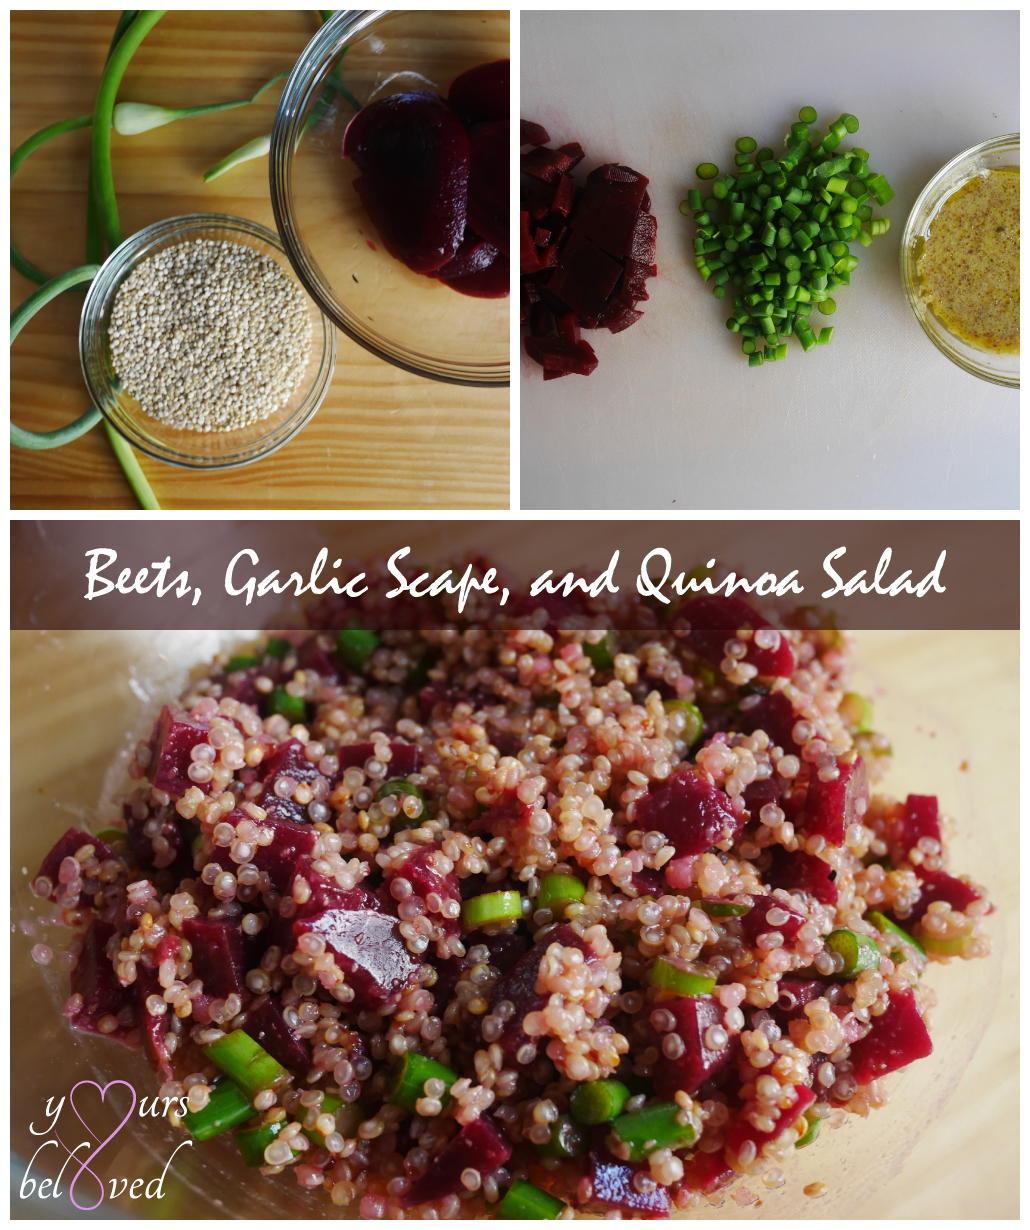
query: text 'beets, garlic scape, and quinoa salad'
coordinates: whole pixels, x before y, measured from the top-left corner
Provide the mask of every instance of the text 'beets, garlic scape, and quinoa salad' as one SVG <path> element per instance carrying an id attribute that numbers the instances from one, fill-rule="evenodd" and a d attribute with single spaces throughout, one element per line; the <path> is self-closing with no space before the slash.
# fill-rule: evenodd
<path id="1" fill-rule="evenodd" d="M 62 965 L 71 967 L 70 1025 L 145 1050 L 174 1123 L 198 1142 L 229 1132 L 255 1180 L 323 1188 L 332 1203 L 360 1217 L 555 1219 L 583 1213 L 652 1218 L 721 1201 L 720 1190 L 742 1178 L 771 1189 L 789 1181 L 790 1157 L 821 1130 L 888 1103 L 892 1072 L 930 1054 L 928 962 L 988 955 L 986 892 L 950 866 L 936 797 L 871 794 L 891 755 L 864 699 L 848 690 L 849 638 L 833 630 L 775 628 L 742 600 L 706 595 L 685 603 L 661 629 L 621 632 L 563 629 L 542 609 L 536 627 L 278 633 L 247 654 L 221 655 L 159 717 L 150 740 L 137 746 L 123 803 L 124 829 L 68 830 L 45 859 L 32 886 L 76 932 Z M 739 1184 L 738 1204 L 758 1199 Z"/>

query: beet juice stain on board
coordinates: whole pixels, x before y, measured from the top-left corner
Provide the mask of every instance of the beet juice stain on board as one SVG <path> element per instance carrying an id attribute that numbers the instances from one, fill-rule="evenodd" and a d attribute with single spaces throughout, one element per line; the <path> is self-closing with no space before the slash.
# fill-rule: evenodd
<path id="1" fill-rule="evenodd" d="M 520 116 L 524 120 L 520 193 L 522 506 L 528 509 L 1013 508 L 1018 504 L 1016 358 L 1011 373 L 927 342 L 912 287 L 897 276 L 906 221 L 931 176 L 966 150 L 987 169 L 1018 162 L 1018 126 L 1015 18 L 942 14 L 927 31 L 908 13 L 877 13 L 858 28 L 843 15 L 828 14 L 824 30 L 861 51 L 870 73 L 843 83 L 837 64 L 806 62 L 803 89 L 791 75 L 742 71 L 736 15 L 726 12 L 532 12 L 522 17 Z M 757 13 L 749 37 L 779 64 L 797 59 L 787 14 Z M 598 191 L 616 173 L 640 191 L 631 250 L 608 227 L 618 216 L 613 183 Z M 582 213 L 599 199 L 602 224 Z M 804 481 L 784 481 L 802 465 Z"/>

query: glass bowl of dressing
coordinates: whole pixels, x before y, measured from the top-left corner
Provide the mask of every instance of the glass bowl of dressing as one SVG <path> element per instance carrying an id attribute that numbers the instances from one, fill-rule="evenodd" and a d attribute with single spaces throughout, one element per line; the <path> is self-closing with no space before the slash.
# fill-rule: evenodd
<path id="1" fill-rule="evenodd" d="M 951 160 L 927 183 L 908 217 L 901 241 L 901 274 L 908 302 L 928 338 L 955 364 L 979 378 L 1013 388 L 1019 388 L 1019 133 L 988 139 Z"/>

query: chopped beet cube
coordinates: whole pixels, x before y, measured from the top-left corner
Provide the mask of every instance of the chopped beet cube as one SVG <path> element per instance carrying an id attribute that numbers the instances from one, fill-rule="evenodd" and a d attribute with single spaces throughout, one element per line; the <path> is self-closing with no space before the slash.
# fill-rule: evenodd
<path id="1" fill-rule="evenodd" d="M 646 178 L 626 168 L 609 164 L 595 169 L 588 177 L 584 197 L 575 217 L 575 228 L 577 233 L 592 241 L 614 258 L 622 258 L 631 254 L 630 249 L 642 198 L 648 182 Z"/>
<path id="2" fill-rule="evenodd" d="M 160 866 L 168 866 L 174 861 L 176 856 L 186 845 L 180 825 L 180 818 L 172 806 L 152 809 L 146 819 L 139 819 L 134 816 L 131 804 L 124 804 L 123 811 L 129 842 L 133 855 L 140 867 L 153 868 L 157 865 L 157 856 L 153 845 L 154 837 L 163 837 L 168 844 L 168 851 L 161 859 Z M 159 832 L 152 837 L 146 833 L 147 826 L 156 820 L 160 823 Z"/>
<path id="3" fill-rule="evenodd" d="M 463 276 L 444 279 L 451 289 L 471 297 L 482 298 L 500 298 L 510 296 L 511 286 L 509 258 L 500 252 L 494 261 L 484 268 Z"/>
<path id="4" fill-rule="evenodd" d="M 396 919 L 377 910 L 328 909 L 320 914 L 294 920 L 293 929 L 296 936 L 310 932 L 322 937 L 335 955 L 337 967 L 346 975 L 347 984 L 355 991 L 355 1010 L 374 1010 L 395 1002 L 416 980 L 423 959 L 409 952 Z"/>
<path id="5" fill-rule="evenodd" d="M 780 845 L 774 845 L 771 850 L 772 859 L 770 867 L 764 878 L 772 888 L 784 889 L 790 892 L 798 890 L 804 891 L 823 904 L 836 904 L 838 900 L 838 890 L 832 867 L 820 858 L 801 851 L 789 852 Z"/>
<path id="6" fill-rule="evenodd" d="M 823 836 L 830 846 L 843 847 L 846 830 L 851 824 L 861 822 L 869 801 L 868 779 L 863 759 L 859 757 L 852 763 L 838 766 L 840 775 L 833 781 L 823 782 L 815 774 L 809 783 L 803 827 L 809 836 Z"/>
<path id="7" fill-rule="evenodd" d="M 275 997 L 262 997 L 249 1012 L 242 1029 L 281 1064 L 297 1074 L 306 1074 L 311 1065 L 311 1050 L 308 1041 L 296 1036 L 285 1021 L 280 1007 Z"/>
<path id="8" fill-rule="evenodd" d="M 174 1079 L 174 1066 L 172 1054 L 169 1050 L 166 1038 L 169 1031 L 168 1015 L 154 1016 L 147 1011 L 146 1000 L 152 995 L 163 996 L 164 989 L 160 984 L 156 969 L 149 969 L 140 961 L 136 966 L 136 981 L 130 986 L 135 998 L 136 1018 L 140 1032 L 144 1054 L 151 1069 L 160 1076 L 163 1084 Z"/>
<path id="9" fill-rule="evenodd" d="M 520 142 L 522 146 L 528 145 L 541 146 L 549 144 L 550 138 L 546 130 L 540 125 L 530 121 L 520 120 Z"/>
<path id="10" fill-rule="evenodd" d="M 401 1199 L 405 1208 L 440 1199 L 462 1190 L 462 1172 L 470 1167 L 485 1176 L 500 1168 L 511 1157 L 512 1147 L 507 1138 L 488 1115 L 482 1114 L 460 1130 L 433 1160 L 429 1169 L 415 1181 Z"/>
<path id="11" fill-rule="evenodd" d="M 522 273 L 535 272 L 542 268 L 536 249 L 533 237 L 529 229 L 530 213 L 523 209 L 520 213 L 520 269 Z"/>
<path id="12" fill-rule="evenodd" d="M 272 755 L 262 763 L 258 771 L 260 781 L 273 784 L 279 776 L 288 775 L 299 783 L 311 783 L 321 775 L 316 764 L 308 760 L 304 752 L 305 745 L 299 740 L 290 737 L 278 745 Z"/>
<path id="13" fill-rule="evenodd" d="M 913 923 L 922 919 L 929 905 L 936 901 L 946 901 L 953 910 L 964 913 L 969 905 L 982 899 L 981 894 L 965 882 L 941 870 L 932 871 L 920 866 L 915 868 L 916 875 L 922 883 L 922 893 L 916 904 L 906 918 Z"/>
<path id="14" fill-rule="evenodd" d="M 585 157 L 585 152 L 582 147 L 578 142 L 570 142 L 557 147 L 560 151 L 570 156 L 573 160 L 571 169 L 580 163 Z"/>
<path id="15" fill-rule="evenodd" d="M 776 776 L 763 779 L 758 779 L 748 785 L 744 792 L 744 802 L 752 821 L 758 821 L 763 807 L 770 804 L 778 804 L 780 797 L 780 786 Z"/>
<path id="16" fill-rule="evenodd" d="M 73 857 L 78 850 L 87 845 L 92 845 L 95 849 L 95 855 L 101 862 L 115 858 L 112 849 L 106 844 L 84 831 L 73 827 L 68 829 L 53 846 L 44 859 L 35 879 L 45 877 L 53 887 L 48 899 L 55 902 L 58 894 L 60 866 L 64 859 Z M 80 907 L 90 903 L 93 895 L 83 888 L 78 899 Z"/>
<path id="17" fill-rule="evenodd" d="M 273 890 L 280 895 L 290 892 L 295 868 L 300 857 L 311 853 L 318 836 L 311 825 L 305 826 L 268 815 L 260 824 L 273 829 L 273 840 L 269 846 L 256 846 L 251 861 L 259 870 L 267 873 Z M 235 874 L 238 865 L 231 860 L 229 850 L 223 847 L 216 847 L 209 859 Z M 238 808 L 225 817 L 226 822 L 234 825 L 251 818 L 248 813 Z"/>
<path id="18" fill-rule="evenodd" d="M 657 220 L 650 214 L 642 211 L 638 213 L 627 252 L 627 257 L 643 265 L 648 266 L 654 261 L 655 255 L 657 228 Z"/>
<path id="19" fill-rule="evenodd" d="M 797 755 L 800 749 L 792 737 L 793 727 L 798 719 L 788 698 L 781 690 L 757 698 L 747 697 L 757 701 L 746 709 L 741 708 L 738 723 L 742 731 L 749 734 L 759 729 L 764 730 L 774 745 L 782 748 L 785 754 Z"/>
<path id="20" fill-rule="evenodd" d="M 643 264 L 632 258 L 626 258 L 622 289 L 623 295 L 638 302 L 650 298 L 646 289 L 646 282 L 647 278 L 654 275 L 649 271 L 654 267 L 648 264 Z"/>
<path id="21" fill-rule="evenodd" d="M 742 1146 L 748 1140 L 754 1142 L 759 1152 L 767 1141 L 774 1139 L 793 1124 L 815 1101 L 815 1093 L 806 1085 L 794 1085 L 798 1101 L 788 1110 L 783 1111 L 773 1130 L 769 1132 L 758 1131 L 745 1117 L 739 1117 L 728 1134 L 726 1140 L 726 1149 L 738 1155 Z"/>
<path id="22" fill-rule="evenodd" d="M 770 624 L 743 600 L 719 595 L 702 595 L 683 606 L 679 614 L 692 630 L 687 642 L 697 653 L 713 665 L 719 665 L 725 656 L 726 640 L 735 639 L 738 629 L 769 629 Z M 796 666 L 794 654 L 786 638 L 781 635 L 778 646 L 774 649 L 760 648 L 751 640 L 744 660 L 757 668 L 759 676 L 792 676 Z"/>
<path id="23" fill-rule="evenodd" d="M 509 224 L 509 190 L 510 174 L 508 121 L 489 124 L 473 133 L 469 142 L 469 176 L 467 217 L 469 227 L 507 256 L 510 251 Z"/>
<path id="24" fill-rule="evenodd" d="M 567 172 L 574 163 L 571 156 L 558 150 L 543 148 L 536 148 L 520 157 L 520 166 L 523 173 L 549 184 L 555 184 L 561 175 Z"/>
<path id="25" fill-rule="evenodd" d="M 468 275 L 489 267 L 496 259 L 498 248 L 470 232 L 464 240 L 453 260 L 432 275 L 442 280 L 447 280 Z"/>
<path id="26" fill-rule="evenodd" d="M 406 777 L 418 769 L 419 759 L 419 745 L 390 742 L 391 758 L 388 764 L 388 778 Z M 360 744 L 344 744 L 338 750 L 338 754 L 341 773 L 351 767 L 363 768 L 366 762 L 374 755 L 375 745 L 370 742 Z"/>
<path id="27" fill-rule="evenodd" d="M 593 243 L 586 241 L 574 244 L 570 241 L 549 284 L 549 289 L 578 314 L 586 327 L 594 327 L 615 287 L 622 270 L 622 266 Z M 577 229 L 577 240 L 580 233 Z"/>
<path id="28" fill-rule="evenodd" d="M 262 667 L 253 667 L 237 672 L 233 672 L 232 682 L 227 678 L 223 686 L 222 696 L 233 699 L 250 706 L 257 710 L 262 699 L 262 695 L 255 686 L 255 681 L 259 675 L 267 675 L 271 676 L 273 672 Z M 277 677 L 279 673 L 276 669 L 274 673 Z"/>
<path id="29" fill-rule="evenodd" d="M 740 918 L 741 931 L 747 943 L 753 947 L 759 935 L 775 931 L 782 934 L 787 945 L 795 941 L 801 928 L 808 921 L 798 909 L 782 899 L 763 895 L 749 894 L 753 903 L 751 910 Z M 767 917 L 768 913 L 775 909 L 787 914 L 787 922 L 770 922 Z"/>
<path id="30" fill-rule="evenodd" d="M 891 838 L 893 844 L 900 848 L 903 856 L 917 846 L 919 840 L 924 837 L 931 838 L 939 843 L 941 839 L 937 796 L 927 796 L 909 795 L 905 802 L 903 819 L 900 825 L 892 826 Z"/>
<path id="31" fill-rule="evenodd" d="M 563 174 L 558 179 L 553 198 L 551 208 L 554 212 L 567 217 L 572 209 L 575 185 L 570 176 Z"/>
<path id="32" fill-rule="evenodd" d="M 728 797 L 702 775 L 689 768 L 679 770 L 663 785 L 653 784 L 649 791 L 634 804 L 634 823 L 643 831 L 660 831 L 676 849 L 676 858 L 702 854 L 718 843 L 738 836 L 745 822 L 731 810 Z"/>
<path id="33" fill-rule="evenodd" d="M 354 159 L 362 174 L 353 184 L 389 252 L 415 272 L 430 273 L 451 260 L 461 244 L 465 227 L 469 168 L 469 139 L 460 120 L 445 100 L 429 90 L 392 95 L 364 106 L 350 122 L 343 139 L 343 157 Z"/>
<path id="34" fill-rule="evenodd" d="M 329 683 L 336 683 L 341 675 L 339 665 L 321 643 L 318 636 L 307 639 L 298 651 L 298 667 L 318 674 L 320 678 Z"/>
<path id="35" fill-rule="evenodd" d="M 604 1146 L 597 1146 L 590 1150 L 588 1173 L 593 1185 L 593 1200 L 610 1209 L 616 1209 L 628 1212 L 642 1219 L 660 1219 L 669 1217 L 669 1190 L 662 1186 L 656 1186 L 653 1191 L 643 1194 L 633 1186 L 633 1177 L 640 1171 L 650 1172 L 647 1161 L 635 1164 L 617 1160 Z"/>
<path id="36" fill-rule="evenodd" d="M 70 1020 L 74 1028 L 99 1034 L 97 1023 L 103 1017 L 109 1015 L 119 1019 L 118 1028 L 104 1035 L 122 1041 L 136 1027 L 133 988 L 120 985 L 105 947 L 117 930 L 112 924 L 96 917 L 90 925 L 83 939 L 83 947 L 70 978 L 71 992 L 82 996 L 82 1005 Z M 126 1010 L 133 1013 L 133 1020 L 126 1025 L 121 1016 Z"/>
<path id="37" fill-rule="evenodd" d="M 576 345 L 581 341 L 580 329 L 575 314 L 570 312 L 556 317 L 554 322 L 560 337 L 569 344 Z"/>
<path id="38" fill-rule="evenodd" d="M 684 1165 L 683 1185 L 693 1191 L 710 1194 L 732 1181 L 736 1177 L 736 1173 L 726 1162 L 724 1149 L 720 1149 L 713 1153 L 695 1152 L 691 1160 Z"/>
<path id="39" fill-rule="evenodd" d="M 391 907 L 396 907 L 396 903 L 390 894 L 390 887 L 395 877 L 401 877 L 410 883 L 414 895 L 422 898 L 426 903 L 426 915 L 430 921 L 440 926 L 446 936 L 453 935 L 461 932 L 460 908 L 452 917 L 446 912 L 449 902 L 460 904 L 462 898 L 458 877 L 454 872 L 442 873 L 436 867 L 437 861 L 443 857 L 440 847 L 436 842 L 417 849 L 395 870 L 391 870 L 384 880 L 382 893 L 384 901 L 389 901 Z M 434 911 L 430 905 L 437 904 L 437 898 L 441 907 Z"/>
<path id="40" fill-rule="evenodd" d="M 852 1074 L 858 1085 L 865 1085 L 918 1059 L 929 1056 L 934 1049 L 925 1023 L 917 1008 L 913 990 L 907 990 L 901 993 L 891 992 L 888 1007 L 883 1014 L 871 1019 L 872 1028 L 866 1036 L 851 1044 L 850 1062 L 853 1066 Z"/>
<path id="41" fill-rule="evenodd" d="M 606 328 L 612 333 L 619 333 L 634 324 L 642 317 L 643 313 L 638 311 L 619 300 L 618 296 L 612 296 L 598 321 L 598 326 Z"/>
<path id="42" fill-rule="evenodd" d="M 661 871 L 645 868 L 633 874 L 631 882 L 633 888 L 640 897 L 647 896 L 658 897 L 662 893 L 663 876 Z"/>
<path id="43" fill-rule="evenodd" d="M 192 720 L 186 712 L 164 705 L 156 725 L 151 741 L 151 758 L 146 773 L 155 789 L 164 791 L 173 798 L 180 798 L 190 787 L 197 786 L 204 794 L 209 791 L 209 783 L 195 783 L 187 776 L 191 761 L 190 753 L 194 747 L 208 740 L 209 723 Z"/>
<path id="44" fill-rule="evenodd" d="M 779 997 L 772 1010 L 783 1020 L 803 1017 L 804 1005 L 824 995 L 827 989 L 827 984 L 819 980 L 804 981 L 793 979 L 781 979 L 778 985 Z"/>
<path id="45" fill-rule="evenodd" d="M 526 350 L 528 355 L 544 367 L 545 379 L 551 379 L 570 374 L 589 375 L 597 366 L 596 356 L 588 343 L 582 340 L 576 343 L 570 343 L 559 337 L 526 339 Z"/>
<path id="46" fill-rule="evenodd" d="M 251 997 L 245 983 L 244 939 L 240 920 L 214 920 L 199 916 L 182 921 L 182 933 L 192 946 L 193 977 L 202 979 L 204 993 L 223 999 L 234 993 L 245 1000 Z"/>
<path id="47" fill-rule="evenodd" d="M 730 1061 L 736 1046 L 736 1039 L 732 1036 L 723 1047 L 713 1051 L 705 1044 L 705 1033 L 711 1025 L 722 1025 L 724 1013 L 723 1005 L 711 995 L 703 994 L 662 1002 L 661 1006 L 672 1012 L 676 1019 L 675 1031 L 684 1042 L 684 1050 L 680 1058 L 673 1060 L 660 1051 L 654 1070 L 654 1088 L 661 1098 L 672 1101 L 678 1089 L 693 1094 L 702 1083 L 710 1078 Z"/>
<path id="48" fill-rule="evenodd" d="M 456 77 L 451 84 L 448 93 L 448 102 L 474 122 L 507 120 L 510 112 L 510 61 L 505 59 L 477 65 Z"/>

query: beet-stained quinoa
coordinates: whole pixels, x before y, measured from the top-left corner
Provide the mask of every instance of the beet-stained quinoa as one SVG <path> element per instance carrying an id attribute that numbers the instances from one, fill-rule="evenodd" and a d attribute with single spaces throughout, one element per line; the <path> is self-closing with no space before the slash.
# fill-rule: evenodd
<path id="1" fill-rule="evenodd" d="M 984 890 L 950 873 L 936 798 L 868 795 L 890 758 L 886 739 L 868 730 L 868 704 L 848 690 L 846 634 L 776 629 L 738 600 L 707 596 L 687 603 L 661 632 L 460 629 L 409 632 L 283 633 L 244 658 L 221 656 L 162 717 L 133 760 L 124 839 L 69 830 L 33 882 L 75 928 L 70 1023 L 144 1049 L 167 1098 L 186 1098 L 185 1126 L 204 1139 L 214 1097 L 245 1102 L 232 1121 L 243 1156 L 269 1176 L 287 1171 L 363 1218 L 568 1217 L 575 1210 L 650 1218 L 701 1205 L 742 1174 L 777 1188 L 797 1144 L 889 1101 L 888 1073 L 932 1051 L 924 1018 L 935 997 L 921 979 L 929 958 L 987 956 Z M 225 1039 L 270 1066 L 248 1086 L 224 1054 Z"/>

